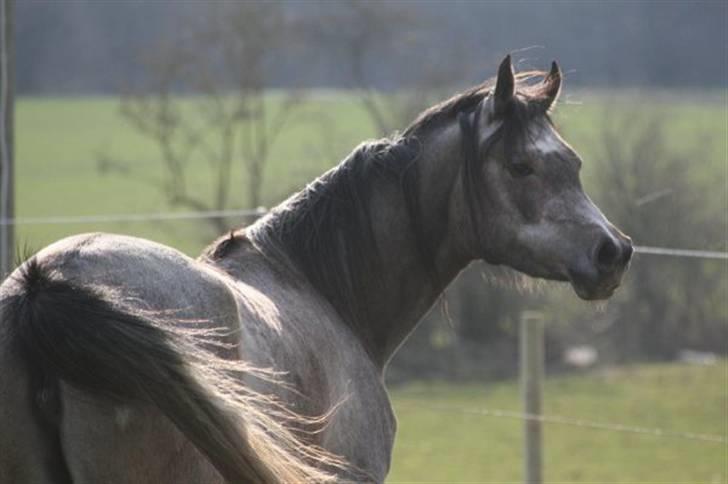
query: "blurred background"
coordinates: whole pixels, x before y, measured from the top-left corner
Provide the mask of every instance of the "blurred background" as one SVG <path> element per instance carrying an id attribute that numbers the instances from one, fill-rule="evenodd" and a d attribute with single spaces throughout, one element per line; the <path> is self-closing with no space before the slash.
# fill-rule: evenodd
<path id="1" fill-rule="evenodd" d="M 510 52 L 518 70 L 545 69 L 557 58 L 565 74 L 565 87 L 554 118 L 559 130 L 584 158 L 583 183 L 599 207 L 640 246 L 707 251 L 696 254 L 636 254 L 624 285 L 612 300 L 596 305 L 579 301 L 567 285 L 526 284 L 509 272 L 476 263 L 461 275 L 395 357 L 387 373 L 400 425 L 390 482 L 508 482 L 522 479 L 522 410 L 518 384 L 519 324 L 525 314 L 537 314 L 545 325 L 544 477 L 551 482 L 727 482 L 728 478 L 728 150 L 728 4 L 724 1 L 345 1 L 208 2 L 204 1 L 22 0 L 15 3 L 15 223 L 16 244 L 28 253 L 69 234 L 92 231 L 132 234 L 169 244 L 195 257 L 216 235 L 253 220 L 257 207 L 272 207 L 344 157 L 362 140 L 385 136 L 405 127 L 422 108 L 494 75 L 499 61 Z"/>

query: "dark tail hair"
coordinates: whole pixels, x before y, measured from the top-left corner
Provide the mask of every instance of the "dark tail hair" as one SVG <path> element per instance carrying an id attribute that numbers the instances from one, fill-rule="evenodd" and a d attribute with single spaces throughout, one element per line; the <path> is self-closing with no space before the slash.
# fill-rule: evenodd
<path id="1" fill-rule="evenodd" d="M 246 389 L 231 374 L 251 370 L 240 363 L 221 359 L 190 340 L 200 333 L 179 336 L 152 313 L 133 308 L 116 292 L 108 288 L 84 287 L 56 277 L 35 260 L 31 258 L 12 276 L 18 285 L 2 303 L 3 317 L 10 326 L 13 342 L 25 360 L 39 366 L 48 378 L 61 380 L 84 391 L 118 400 L 135 400 L 151 403 L 158 407 L 205 456 L 227 481 L 252 483 L 320 481 L 333 480 L 333 475 L 319 469 L 338 465 L 340 461 L 317 448 L 303 444 L 281 420 L 270 414 L 283 411 L 269 400 Z M 279 410 L 269 412 L 264 403 Z"/>

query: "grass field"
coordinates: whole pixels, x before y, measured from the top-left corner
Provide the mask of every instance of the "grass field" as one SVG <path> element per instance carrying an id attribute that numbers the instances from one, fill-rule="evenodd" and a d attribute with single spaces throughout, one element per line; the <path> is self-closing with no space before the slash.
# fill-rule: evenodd
<path id="1" fill-rule="evenodd" d="M 156 148 L 122 119 L 117 98 L 21 98 L 17 105 L 16 139 L 17 179 L 17 217 L 29 217 L 170 211 L 160 191 L 151 184 L 162 177 Z M 519 410 L 518 390 L 514 382 L 483 385 L 412 385 L 393 391 L 400 426 L 390 482 L 509 482 L 521 479 L 521 422 L 514 420 L 419 408 L 417 402 L 456 407 Z M 728 435 L 728 365 L 724 362 L 715 367 L 653 366 L 626 368 L 592 375 L 550 379 L 547 384 L 545 406 L 546 414 L 639 426 Z M 545 430 L 545 475 L 549 482 L 693 483 L 726 482 L 728 475 L 727 445 L 548 424 Z M 682 150 L 699 143 L 704 149 L 706 159 L 694 160 L 696 176 L 713 180 L 718 189 L 699 193 L 706 203 L 728 204 L 723 182 L 726 178 L 726 124 L 723 92 L 716 99 L 694 102 L 671 94 L 648 102 L 636 94 L 603 93 L 568 96 L 555 117 L 566 139 L 581 153 L 585 161 L 584 178 L 587 189 L 597 183 L 590 170 L 601 157 L 597 129 L 603 116 L 618 114 L 626 135 L 645 113 L 662 117 L 669 132 L 670 149 Z M 265 173 L 264 204 L 271 206 L 345 156 L 355 146 L 375 132 L 356 100 L 344 92 L 311 97 L 304 108 L 306 112 L 326 111 L 333 121 L 327 130 L 305 120 L 295 124 L 275 147 Z M 80 232 L 105 231 L 137 235 L 170 244 L 193 256 L 216 234 L 198 221 L 177 221 L 19 226 L 18 241 L 34 250 L 64 236 Z M 209 169 L 202 159 L 188 173 L 194 190 L 210 194 Z M 102 157 L 125 161 L 126 175 L 100 172 L 97 161 Z M 231 207 L 242 207 L 245 194 L 239 191 L 230 202 Z M 243 186 L 243 174 L 240 169 L 233 174 L 233 184 Z"/>
<path id="2" fill-rule="evenodd" d="M 423 384 L 406 386 L 393 392 L 399 427 L 390 482 L 456 482 L 485 483 L 522 482 L 522 421 L 443 410 L 439 407 L 473 409 L 484 408 L 517 411 L 521 409 L 517 383 L 508 383 L 481 385 Z M 712 367 L 694 367 L 674 364 L 626 367 L 587 375 L 552 378 L 545 385 L 544 414 L 592 421 L 624 424 L 628 426 L 658 428 L 672 431 L 728 435 L 728 361 Z M 723 483 L 728 481 L 728 448 L 726 444 L 594 429 L 556 424 L 544 424 L 544 477 L 547 482 L 606 483 Z"/>

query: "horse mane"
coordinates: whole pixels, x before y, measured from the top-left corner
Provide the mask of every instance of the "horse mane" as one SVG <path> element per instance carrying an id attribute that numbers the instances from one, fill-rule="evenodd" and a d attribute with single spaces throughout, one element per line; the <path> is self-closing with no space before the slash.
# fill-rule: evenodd
<path id="1" fill-rule="evenodd" d="M 412 136 L 426 129 L 431 129 L 451 120 L 459 114 L 473 109 L 482 101 L 489 96 L 495 85 L 495 78 L 467 89 L 427 109 L 418 115 L 416 119 L 405 129 L 404 136 Z M 528 71 L 515 74 L 516 90 L 518 97 L 515 111 L 512 115 L 524 118 L 530 118 L 540 114 L 544 114 L 544 110 L 538 105 L 547 97 L 548 88 L 546 84 L 535 82 L 546 78 L 547 73 L 542 71 Z"/>
<path id="2" fill-rule="evenodd" d="M 429 129 L 451 120 L 459 113 L 473 109 L 484 99 L 489 95 L 493 86 L 493 81 L 487 81 L 478 85 L 472 87 L 423 111 L 417 117 L 404 131 L 404 136 L 413 136 L 424 129 Z"/>
<path id="3" fill-rule="evenodd" d="M 416 161 L 421 151 L 415 138 L 396 137 L 362 143 L 342 162 L 312 182 L 245 232 L 255 244 L 278 248 L 324 297 L 333 304 L 344 320 L 355 324 L 366 310 L 365 303 L 356 297 L 368 280 L 358 274 L 372 274 L 371 268 L 381 262 L 373 227 L 373 215 L 370 211 L 370 199 L 376 184 L 382 181 L 399 184 L 412 224 L 411 230 L 418 234 L 422 231 L 420 224 Z M 423 261 L 428 259 L 428 247 L 424 243 L 418 250 Z M 423 237 L 415 237 L 418 242 Z"/>
<path id="4" fill-rule="evenodd" d="M 464 114 L 472 113 L 491 92 L 493 84 L 486 81 L 424 111 L 401 135 L 362 143 L 338 165 L 315 180 L 244 232 L 256 246 L 278 250 L 335 308 L 346 322 L 357 328 L 370 310 L 367 302 L 360 297 L 367 284 L 377 283 L 368 276 L 378 273 L 374 269 L 381 263 L 381 255 L 376 243 L 370 206 L 371 195 L 376 185 L 382 182 L 399 185 L 410 223 L 401 229 L 411 231 L 417 254 L 427 272 L 435 278 L 434 253 L 438 242 L 432 234 L 426 234 L 420 204 L 418 159 L 421 147 L 419 137 L 427 131 L 441 126 Z M 532 117 L 546 112 L 537 109 L 536 103 L 544 94 L 543 88 L 527 83 L 536 77 L 542 77 L 545 73 L 525 73 L 517 75 L 518 98 L 507 115 L 501 133 L 508 145 L 515 145 Z M 463 149 L 466 177 L 475 181 L 475 166 L 481 158 L 474 143 L 477 128 L 470 123 L 463 129 Z M 474 201 L 479 195 L 474 183 L 467 182 L 465 195 Z"/>

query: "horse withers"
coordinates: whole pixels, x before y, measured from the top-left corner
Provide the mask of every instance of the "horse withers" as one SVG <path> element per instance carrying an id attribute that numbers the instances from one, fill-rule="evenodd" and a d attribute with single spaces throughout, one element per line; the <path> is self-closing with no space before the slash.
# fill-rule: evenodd
<path id="1" fill-rule="evenodd" d="M 479 259 L 513 268 L 535 277 L 568 282 L 583 299 L 607 299 L 619 285 L 633 252 L 629 239 L 612 225 L 583 192 L 579 179 L 580 157 L 558 134 L 549 117 L 561 87 L 561 73 L 555 62 L 549 72 L 514 75 L 509 56 L 501 64 L 495 82 L 477 86 L 423 112 L 400 136 L 361 144 L 345 160 L 251 225 L 218 239 L 196 261 L 171 248 L 138 238 L 96 233 L 66 238 L 40 251 L 11 274 L 0 287 L 0 482 L 64 483 L 303 482 L 342 480 L 383 482 L 388 472 L 396 422 L 382 381 L 387 362 L 444 289 L 469 262 Z"/>

